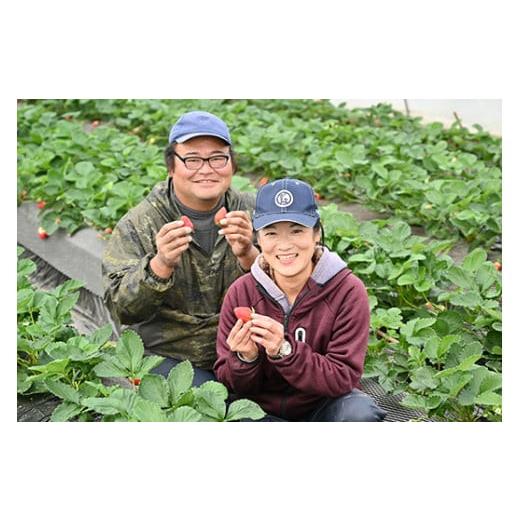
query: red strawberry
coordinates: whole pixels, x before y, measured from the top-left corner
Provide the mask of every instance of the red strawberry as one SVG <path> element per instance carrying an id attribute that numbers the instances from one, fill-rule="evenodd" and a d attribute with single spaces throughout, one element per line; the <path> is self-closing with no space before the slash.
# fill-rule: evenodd
<path id="1" fill-rule="evenodd" d="M 40 209 L 42 209 L 46 206 L 46 202 L 43 200 L 39 200 L 37 203 L 37 207 Z"/>
<path id="2" fill-rule="evenodd" d="M 112 232 L 112 228 L 105 228 L 104 233 L 107 234 L 111 234 Z"/>
<path id="3" fill-rule="evenodd" d="M 246 307 L 237 307 L 235 308 L 234 309 L 234 313 L 237 319 L 238 319 L 245 323 L 246 322 L 250 321 L 252 318 L 252 314 L 254 313 L 254 309 Z"/>
<path id="4" fill-rule="evenodd" d="M 184 224 L 184 226 L 189 227 L 192 229 L 194 229 L 194 226 L 192 222 L 189 217 L 185 216 L 182 216 L 180 217 Z"/>
<path id="5" fill-rule="evenodd" d="M 497 271 L 501 271 L 502 269 L 502 264 L 500 262 L 496 261 L 494 263 L 495 268 Z"/>
<path id="6" fill-rule="evenodd" d="M 225 207 L 221 207 L 223 208 L 220 208 L 216 214 L 215 213 L 214 220 L 215 224 L 219 226 L 221 225 L 220 222 L 225 217 L 227 213 L 227 209 Z"/>
<path id="7" fill-rule="evenodd" d="M 141 382 L 141 378 L 134 378 L 128 377 L 129 381 L 135 386 L 138 386 Z"/>
<path id="8" fill-rule="evenodd" d="M 95 128 L 99 126 L 100 125 L 100 121 L 98 120 L 94 120 L 93 122 L 92 120 L 91 126 Z"/>
<path id="9" fill-rule="evenodd" d="M 267 177 L 263 177 L 258 181 L 257 186 L 259 187 L 263 186 L 269 182 L 269 179 Z"/>
<path id="10" fill-rule="evenodd" d="M 39 227 L 38 230 L 38 235 L 40 239 L 47 239 L 49 236 L 43 227 Z"/>

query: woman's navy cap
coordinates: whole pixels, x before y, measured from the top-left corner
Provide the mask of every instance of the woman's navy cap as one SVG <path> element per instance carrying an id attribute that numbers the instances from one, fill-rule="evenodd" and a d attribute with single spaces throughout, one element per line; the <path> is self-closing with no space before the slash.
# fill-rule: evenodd
<path id="1" fill-rule="evenodd" d="M 192 111 L 181 116 L 171 129 L 169 136 L 169 144 L 174 142 L 178 143 L 182 143 L 192 138 L 200 136 L 212 136 L 220 138 L 230 145 L 232 145 L 231 139 L 227 125 L 218 117 L 208 112 L 200 111 Z"/>
<path id="2" fill-rule="evenodd" d="M 256 202 L 253 218 L 253 227 L 257 231 L 267 226 L 278 222 L 287 221 L 294 222 L 307 227 L 314 227 L 319 218 L 319 214 L 313 189 L 305 182 L 292 178 L 285 178 L 267 184 L 261 187 L 257 193 Z"/>

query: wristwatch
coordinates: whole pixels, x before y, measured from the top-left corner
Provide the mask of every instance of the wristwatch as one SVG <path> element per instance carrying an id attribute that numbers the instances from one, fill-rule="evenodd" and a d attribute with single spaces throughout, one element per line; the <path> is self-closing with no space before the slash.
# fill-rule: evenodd
<path id="1" fill-rule="evenodd" d="M 292 353 L 292 347 L 290 343 L 286 340 L 284 340 L 281 345 L 278 354 L 275 356 L 273 356 L 273 359 L 280 359 L 285 357 Z"/>

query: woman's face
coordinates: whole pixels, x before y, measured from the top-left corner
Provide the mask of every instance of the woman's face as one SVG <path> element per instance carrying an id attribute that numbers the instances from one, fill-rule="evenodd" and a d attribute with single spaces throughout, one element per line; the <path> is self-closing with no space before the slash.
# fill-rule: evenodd
<path id="1" fill-rule="evenodd" d="M 312 260 L 316 245 L 321 237 L 319 231 L 315 231 L 311 228 L 290 222 L 279 222 L 266 227 L 258 231 L 257 238 L 264 257 L 278 278 L 291 278 L 300 277 L 307 279 L 311 274 L 313 269 Z"/>

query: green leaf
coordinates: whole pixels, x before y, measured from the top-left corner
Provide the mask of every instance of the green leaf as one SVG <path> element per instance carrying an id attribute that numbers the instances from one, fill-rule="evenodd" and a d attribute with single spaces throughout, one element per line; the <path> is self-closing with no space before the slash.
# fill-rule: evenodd
<path id="1" fill-rule="evenodd" d="M 88 338 L 89 342 L 100 347 L 104 345 L 112 336 L 112 325 L 108 324 L 98 329 L 92 334 Z"/>
<path id="2" fill-rule="evenodd" d="M 463 268 L 469 270 L 467 271 L 473 272 L 477 271 L 480 267 L 487 259 L 487 254 L 485 250 L 481 248 L 476 248 L 469 254 L 465 258 L 462 264 Z"/>
<path id="3" fill-rule="evenodd" d="M 101 362 L 94 367 L 94 373 L 99 377 L 127 377 L 131 375 L 128 369 L 124 369 L 118 366 L 113 362 L 109 360 L 106 360 Z"/>
<path id="4" fill-rule="evenodd" d="M 137 396 L 135 392 L 129 389 L 117 388 L 108 397 L 92 398 L 86 398 L 82 399 L 81 403 L 91 409 L 103 415 L 114 415 L 122 413 L 127 414 L 131 413 Z"/>
<path id="5" fill-rule="evenodd" d="M 422 396 L 416 395 L 406 395 L 401 402 L 402 405 L 413 409 L 424 410 L 427 408 L 426 398 Z"/>
<path id="6" fill-rule="evenodd" d="M 50 345 L 46 350 L 48 354 L 54 358 L 68 358 L 73 361 L 81 361 L 93 358 L 98 354 L 99 348 L 97 345 L 90 343 L 88 339 L 82 336 L 76 336 L 69 339 L 67 343 L 59 342 Z"/>
<path id="7" fill-rule="evenodd" d="M 473 375 L 467 372 L 463 373 L 460 372 L 441 378 L 441 384 L 448 390 L 450 398 L 455 398 L 468 382 L 472 381 Z"/>
<path id="8" fill-rule="evenodd" d="M 430 389 L 435 389 L 439 385 L 438 381 L 434 379 L 435 371 L 432 367 L 420 367 L 420 368 L 413 370 L 410 375 L 411 379 L 410 387 L 416 390 L 421 391 Z"/>
<path id="9" fill-rule="evenodd" d="M 144 354 L 144 348 L 142 340 L 138 334 L 135 331 L 127 329 L 122 334 L 116 345 L 115 355 L 122 364 L 123 366 L 127 367 L 132 374 L 136 373 Z"/>
<path id="10" fill-rule="evenodd" d="M 208 381 L 195 390 L 195 408 L 201 413 L 209 417 L 218 421 L 223 421 L 226 414 L 226 405 L 225 400 L 227 397 L 227 390 L 222 384 L 212 381 Z"/>
<path id="11" fill-rule="evenodd" d="M 446 276 L 450 281 L 459 287 L 466 289 L 468 289 L 474 286 L 474 279 L 472 275 L 466 270 L 458 266 L 452 266 L 447 273 Z"/>
<path id="12" fill-rule="evenodd" d="M 426 401 L 426 409 L 431 410 L 432 410 L 438 407 L 442 404 L 444 400 L 443 396 L 436 394 L 435 395 L 431 395 L 427 396 Z"/>
<path id="13" fill-rule="evenodd" d="M 143 399 L 136 396 L 133 407 L 130 412 L 130 416 L 141 422 L 165 422 L 168 420 L 165 413 L 158 403 Z"/>
<path id="14" fill-rule="evenodd" d="M 94 165 L 90 162 L 86 161 L 82 161 L 77 163 L 74 168 L 79 175 L 82 176 L 90 176 L 95 170 Z"/>
<path id="15" fill-rule="evenodd" d="M 477 307 L 482 301 L 480 296 L 477 291 L 472 290 L 462 293 L 450 295 L 450 301 L 452 304 L 473 309 Z"/>
<path id="16" fill-rule="evenodd" d="M 498 394 L 492 391 L 488 391 L 481 394 L 476 397 L 475 402 L 476 404 L 494 406 L 500 406 L 502 403 L 502 397 Z"/>
<path id="17" fill-rule="evenodd" d="M 220 399 L 225 400 L 228 398 L 228 391 L 226 387 L 222 383 L 215 381 L 208 381 L 200 385 L 199 390 L 207 391 L 213 393 L 219 397 Z"/>
<path id="18" fill-rule="evenodd" d="M 399 286 L 412 285 L 417 279 L 417 274 L 414 270 L 411 270 L 407 271 L 403 274 L 397 279 L 397 283 Z"/>
<path id="19" fill-rule="evenodd" d="M 167 379 L 170 389 L 171 402 L 175 404 L 183 394 L 189 390 L 193 382 L 194 372 L 192 365 L 188 360 L 185 360 L 173 367 L 170 371 Z"/>
<path id="20" fill-rule="evenodd" d="M 165 407 L 169 406 L 169 386 L 165 378 L 156 374 L 148 374 L 144 375 L 139 386 L 139 395 L 145 399 L 156 403 L 161 407 Z"/>
<path id="21" fill-rule="evenodd" d="M 28 375 L 27 371 L 22 369 L 18 369 L 17 372 L 17 393 L 21 394 L 25 392 L 31 387 L 32 383 L 32 381 L 27 379 Z"/>
<path id="22" fill-rule="evenodd" d="M 486 392 L 498 389 L 502 387 L 502 374 L 489 371 L 484 377 L 482 381 L 479 389 L 480 393 L 486 393 Z"/>
<path id="23" fill-rule="evenodd" d="M 68 359 L 59 359 L 50 362 L 44 365 L 37 365 L 28 367 L 27 369 L 35 372 L 39 372 L 43 375 L 48 376 L 57 374 L 61 375 L 65 373 L 65 370 L 68 365 L 69 361 Z M 36 376 L 31 376 L 32 379 Z"/>
<path id="24" fill-rule="evenodd" d="M 136 377 L 142 377 L 147 374 L 153 369 L 158 366 L 163 362 L 165 358 L 161 356 L 153 355 L 146 355 L 142 360 L 136 375 Z"/>
<path id="25" fill-rule="evenodd" d="M 351 150 L 340 150 L 335 153 L 335 157 L 336 159 L 344 168 L 349 169 L 354 165 L 354 160 L 353 155 Z"/>
<path id="26" fill-rule="evenodd" d="M 53 422 L 65 422 L 78 415 L 84 410 L 83 406 L 70 401 L 68 402 L 62 402 L 54 409 L 50 419 Z"/>
<path id="27" fill-rule="evenodd" d="M 261 419 L 266 415 L 265 413 L 258 404 L 254 402 L 247 399 L 240 399 L 231 403 L 227 412 L 226 421 L 237 421 L 243 419 L 248 419 L 257 420 Z"/>
<path id="28" fill-rule="evenodd" d="M 199 422 L 203 420 L 203 416 L 196 410 L 189 406 L 181 406 L 173 411 L 168 418 L 170 421 L 177 422 Z"/>
<path id="29" fill-rule="evenodd" d="M 64 383 L 60 381 L 48 379 L 45 383 L 50 392 L 59 397 L 65 401 L 69 401 L 80 405 L 80 395 L 78 391 L 69 385 Z"/>

